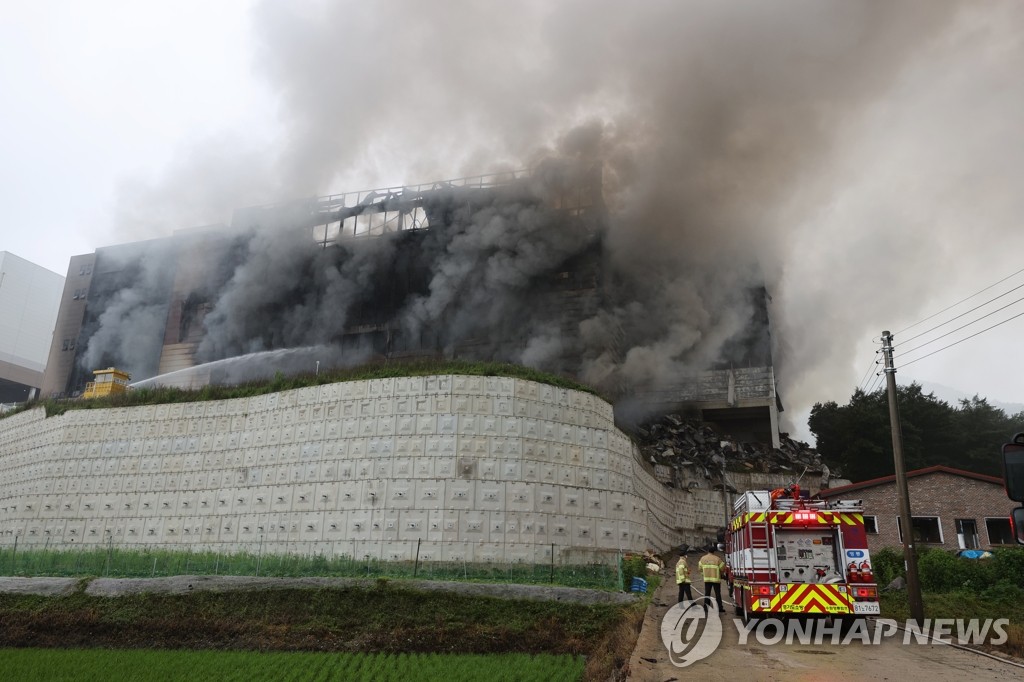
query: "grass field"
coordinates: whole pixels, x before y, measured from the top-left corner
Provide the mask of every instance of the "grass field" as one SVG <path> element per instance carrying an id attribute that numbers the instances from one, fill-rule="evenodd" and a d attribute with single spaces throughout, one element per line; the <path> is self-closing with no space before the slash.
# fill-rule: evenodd
<path id="1" fill-rule="evenodd" d="M 583 657 L 563 655 L 494 654 L 490 655 L 317 653 L 271 653 L 210 651 L 0 649 L 0 675 L 3 679 L 30 682 L 37 680 L 79 682 L 118 680 L 165 682 L 204 680 L 224 682 L 363 680 L 378 682 L 443 680 L 447 682 L 486 680 L 571 682 L 581 678 L 584 667 Z"/>
<path id="2" fill-rule="evenodd" d="M 84 594 L 85 580 L 74 594 L 50 597 L 0 593 L 0 679 L 38 679 L 13 667 L 36 665 L 35 661 L 76 651 L 191 651 L 199 655 L 235 652 L 248 656 L 257 652 L 366 653 L 401 655 L 487 655 L 487 659 L 514 654 L 528 657 L 544 655 L 583 666 L 582 679 L 604 681 L 627 661 L 640 628 L 647 603 L 585 605 L 565 602 L 504 599 L 419 591 L 383 579 L 371 587 L 316 589 L 287 588 L 237 592 L 193 592 L 185 594 L 134 594 L 117 597 L 95 597 Z M 514 669 L 503 663 L 494 675 L 475 666 L 467 679 L 580 679 L 577 667 L 564 678 L 555 663 L 534 676 L 529 667 Z M 43 650 L 39 657 L 15 661 L 11 652 Z M 447 680 L 461 679 L 457 668 L 437 675 Z M 377 679 L 346 672 L 337 679 Z M 103 679 L 149 679 L 112 674 Z M 308 679 L 335 679 L 328 672 Z M 199 679 L 220 679 L 219 675 L 203 674 Z M 438 679 L 414 675 L 403 679 Z M 70 664 L 77 681 L 79 669 Z"/>
<path id="3" fill-rule="evenodd" d="M 1011 621 L 1006 629 L 1008 641 L 997 648 L 1004 653 L 1024 659 L 1024 610 L 1021 599 L 1021 589 L 1011 587 L 1002 590 L 993 589 L 982 595 L 967 591 L 943 593 L 924 592 L 922 596 L 925 617 L 929 619 L 995 619 L 1006 618 Z M 905 591 L 881 595 L 882 616 L 902 622 L 911 617 Z"/>
<path id="4" fill-rule="evenodd" d="M 116 597 L 92 597 L 80 591 L 60 598 L 0 593 L 0 647 L 95 647 L 125 649 L 219 649 L 417 653 L 509 653 L 588 654 L 633 605 L 590 604 L 502 599 L 411 590 L 383 582 L 375 587 L 332 589 L 277 589 L 241 592 L 196 592 L 185 594 L 135 594 Z"/>

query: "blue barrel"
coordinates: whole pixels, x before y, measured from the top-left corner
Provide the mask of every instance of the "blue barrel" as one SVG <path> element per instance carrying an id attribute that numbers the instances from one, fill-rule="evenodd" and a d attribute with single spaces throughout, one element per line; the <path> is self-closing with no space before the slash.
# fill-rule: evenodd
<path id="1" fill-rule="evenodd" d="M 646 593 L 648 584 L 644 578 L 638 577 L 633 577 L 631 583 L 630 591 L 635 592 Z"/>

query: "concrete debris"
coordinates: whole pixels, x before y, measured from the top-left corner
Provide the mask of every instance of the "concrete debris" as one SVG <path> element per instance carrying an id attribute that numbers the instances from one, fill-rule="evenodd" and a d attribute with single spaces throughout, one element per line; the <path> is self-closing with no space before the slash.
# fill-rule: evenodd
<path id="1" fill-rule="evenodd" d="M 795 478 L 803 476 L 804 480 L 813 479 L 825 487 L 829 478 L 838 478 L 841 474 L 837 468 L 831 468 L 824 464 L 816 450 L 806 443 L 790 439 L 787 433 L 780 434 L 780 448 L 774 448 L 767 443 L 738 441 L 727 434 L 719 434 L 710 426 L 696 419 L 686 419 L 678 415 L 668 414 L 638 427 L 635 436 L 642 456 L 654 465 L 655 476 L 664 484 L 687 488 L 679 483 L 686 480 L 699 479 L 714 481 L 707 487 L 721 490 L 720 475 L 723 469 L 727 472 L 748 472 L 790 474 Z"/>

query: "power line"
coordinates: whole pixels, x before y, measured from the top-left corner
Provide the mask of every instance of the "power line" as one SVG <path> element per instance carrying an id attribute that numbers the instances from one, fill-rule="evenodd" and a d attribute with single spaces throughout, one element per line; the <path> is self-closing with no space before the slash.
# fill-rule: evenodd
<path id="1" fill-rule="evenodd" d="M 903 329 L 896 332 L 894 336 L 913 328 L 949 310 L 1002 283 L 1010 279 L 1019 274 L 1024 273 L 1024 267 L 1022 269 L 1006 277 L 957 302 L 952 304 L 941 310 Z"/>
<path id="2" fill-rule="evenodd" d="M 950 344 L 925 355 L 910 361 L 903 363 L 902 367 L 905 367 L 918 361 L 940 352 L 974 337 L 1008 322 L 1019 317 L 1024 316 L 1024 312 L 1021 312 L 996 324 Z"/>
<path id="3" fill-rule="evenodd" d="M 877 364 L 877 359 L 872 358 L 871 362 L 865 372 L 862 378 L 858 384 L 858 388 L 864 388 L 869 376 L 871 375 L 871 371 Z M 878 351 L 875 351 L 876 356 Z"/>
<path id="4" fill-rule="evenodd" d="M 960 327 L 940 335 L 929 341 L 903 352 L 909 354 L 913 352 L 926 347 L 945 337 L 969 327 L 977 322 L 1018 303 L 1024 301 L 1024 297 L 990 312 Z"/>
<path id="5" fill-rule="evenodd" d="M 1024 288 L 1024 283 L 997 296 L 946 321 L 927 330 L 909 338 L 902 342 L 907 343 L 912 340 L 921 337 L 946 325 L 999 299 L 1018 289 Z M 1023 299 L 1018 299 L 1018 302 Z"/>

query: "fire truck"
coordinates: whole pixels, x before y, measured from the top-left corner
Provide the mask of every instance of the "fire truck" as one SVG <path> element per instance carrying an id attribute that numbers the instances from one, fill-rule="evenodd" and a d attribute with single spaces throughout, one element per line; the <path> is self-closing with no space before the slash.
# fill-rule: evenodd
<path id="1" fill-rule="evenodd" d="M 747 623 L 751 618 L 802 615 L 820 615 L 831 617 L 848 626 L 858 616 L 880 614 L 878 590 L 873 573 L 860 500 L 841 500 L 831 504 L 802 495 L 797 484 L 784 489 L 746 492 L 735 501 L 733 518 L 726 532 L 726 559 L 730 588 L 737 612 Z"/>

